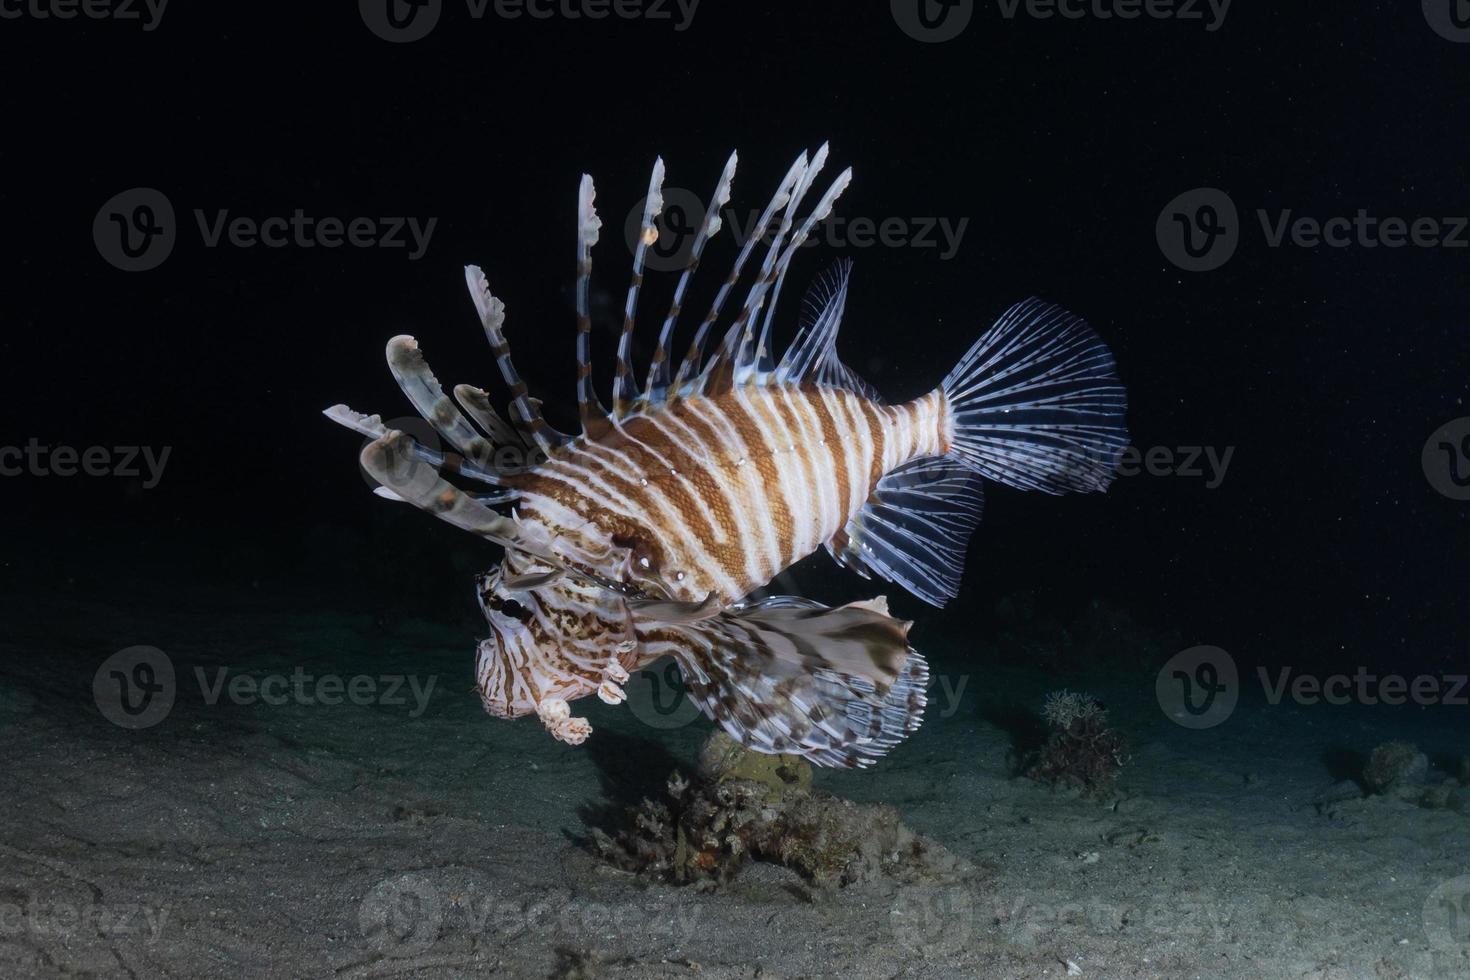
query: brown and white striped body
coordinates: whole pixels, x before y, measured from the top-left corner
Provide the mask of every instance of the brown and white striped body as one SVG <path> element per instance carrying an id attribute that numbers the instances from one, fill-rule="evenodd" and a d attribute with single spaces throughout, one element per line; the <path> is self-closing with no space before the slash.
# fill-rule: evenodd
<path id="1" fill-rule="evenodd" d="M 553 430 L 513 364 L 502 302 L 477 266 L 465 268 L 468 289 L 511 399 L 513 425 L 499 415 L 485 390 L 463 383 L 446 394 L 411 336 L 388 341 L 388 365 L 405 394 L 453 452 L 430 446 L 339 404 L 326 415 L 371 439 L 359 458 L 386 498 L 407 502 L 505 549 L 502 565 L 476 580 L 490 634 L 477 649 L 477 685 L 487 711 L 499 717 L 535 714 L 562 742 L 581 743 L 592 729 L 568 704 L 595 692 L 605 703 L 621 704 L 630 672 L 672 655 L 691 699 L 734 738 L 761 752 L 797 752 L 819 765 L 868 766 L 919 726 L 929 670 L 881 596 L 831 608 L 799 596 L 750 596 L 824 544 L 838 563 L 868 579 L 886 581 L 937 607 L 958 594 L 968 538 L 981 517 L 981 478 L 1051 493 L 1105 489 L 1128 438 L 1122 420 L 1125 398 L 1106 345 L 1078 318 L 1032 299 L 1016 305 L 982 335 L 933 392 L 903 405 L 887 406 L 836 354 L 851 265 L 840 261 L 808 289 L 792 342 L 777 357 L 773 320 L 792 261 L 852 178 L 843 170 L 809 210 L 803 207 L 828 156 L 827 145 L 795 159 L 745 240 L 681 360 L 670 346 L 705 245 L 721 230 L 738 158 L 730 155 L 672 293 L 641 390 L 631 357 L 647 249 L 659 240 L 664 165 L 656 160 L 638 225 L 609 412 L 600 407 L 591 365 L 590 257 L 601 227 L 592 179 L 584 175 L 577 195 L 577 435 Z M 758 243 L 765 249 L 722 337 L 714 331 Z M 505 449 L 545 460 L 507 471 L 498 463 Z M 450 483 L 450 475 L 491 488 L 474 495 Z"/>
<path id="2" fill-rule="evenodd" d="M 735 602 L 835 537 L 863 506 L 882 477 L 909 460 L 946 452 L 944 398 L 939 390 L 907 404 L 887 407 L 850 390 L 810 385 L 739 386 L 718 395 L 681 398 L 573 441 L 556 457 L 515 482 L 521 496 L 518 520 L 545 525 L 553 535 L 574 538 L 582 549 L 595 552 L 611 549 L 615 564 L 596 571 L 684 601 L 697 601 L 713 593 L 726 603 Z"/>

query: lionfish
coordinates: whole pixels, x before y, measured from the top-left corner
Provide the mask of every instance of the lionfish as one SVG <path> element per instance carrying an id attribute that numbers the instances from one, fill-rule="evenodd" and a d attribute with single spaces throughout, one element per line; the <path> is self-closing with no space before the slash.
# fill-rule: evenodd
<path id="1" fill-rule="evenodd" d="M 504 329 L 505 307 L 476 266 L 466 268 L 468 288 L 512 400 L 509 424 L 480 388 L 460 384 L 447 397 L 411 336 L 396 336 L 386 345 L 389 368 L 412 404 L 456 452 L 442 452 L 340 404 L 325 414 L 371 439 L 359 458 L 383 497 L 403 500 L 504 548 L 502 564 L 475 581 L 490 635 L 478 645 L 477 688 L 488 713 L 509 719 L 534 713 L 557 739 L 580 745 L 592 729 L 568 704 L 594 692 L 607 704 L 622 704 L 629 674 L 669 655 L 678 664 L 688 697 L 731 736 L 756 752 L 798 754 L 820 766 L 865 767 L 919 727 L 925 705 L 929 666 L 907 641 L 911 623 L 890 616 L 884 596 L 831 608 L 798 596 L 753 597 L 778 574 L 820 547 L 862 577 L 885 579 L 936 607 L 956 595 L 969 536 L 981 517 L 982 479 L 1050 493 L 1106 490 L 1126 442 L 1124 396 L 1109 349 L 1081 319 L 1032 298 L 1011 308 L 981 337 L 934 390 L 906 404 L 888 405 L 837 356 L 836 343 L 848 290 L 850 263 L 840 263 L 817 280 L 802 305 L 798 332 L 778 360 L 772 345 L 771 325 L 792 259 L 852 179 L 845 169 L 798 221 L 827 158 L 827 146 L 794 161 L 747 238 L 676 368 L 669 353 L 688 288 L 729 201 L 738 156 L 731 154 L 691 244 L 641 388 L 629 355 L 648 248 L 658 243 L 664 163 L 656 160 L 643 208 L 616 356 L 610 412 L 595 392 L 590 355 L 590 256 L 600 230 L 591 176 L 581 177 L 577 210 L 576 343 L 579 434 L 553 430 L 514 367 Z M 765 249 L 743 300 L 708 357 L 706 346 L 758 243 Z M 533 453 L 534 466 L 496 466 L 506 450 Z M 446 473 L 490 488 L 473 495 L 448 482 Z"/>

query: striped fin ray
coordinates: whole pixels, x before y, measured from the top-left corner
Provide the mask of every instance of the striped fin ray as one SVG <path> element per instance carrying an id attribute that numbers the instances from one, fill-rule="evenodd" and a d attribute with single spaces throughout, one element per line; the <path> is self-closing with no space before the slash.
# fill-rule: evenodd
<path id="1" fill-rule="evenodd" d="M 488 392 L 467 384 L 458 384 L 453 391 L 454 397 L 464 411 L 489 437 L 496 446 L 518 446 L 525 445 L 521 433 L 505 421 L 490 401 Z"/>
<path id="2" fill-rule="evenodd" d="M 751 363 L 756 357 L 754 345 L 754 322 L 762 306 L 766 293 L 772 282 L 786 236 L 794 223 L 795 215 L 825 162 L 829 151 L 828 144 L 823 143 L 805 169 L 781 215 L 781 220 L 769 246 L 758 274 L 748 291 L 740 313 L 727 332 L 720 349 L 726 356 L 718 361 L 731 375 L 732 383 L 742 383 Z"/>
<path id="3" fill-rule="evenodd" d="M 430 369 L 415 338 L 400 334 L 389 341 L 386 354 L 391 373 L 412 404 L 443 438 L 466 456 L 483 465 L 489 464 L 495 447 L 465 417 L 453 400 L 446 395 Z"/>
<path id="4" fill-rule="evenodd" d="M 836 344 L 844 312 L 852 266 L 851 260 L 842 258 L 814 281 L 803 300 L 800 329 L 771 376 L 776 384 L 799 384 L 805 382 L 852 390 L 875 402 L 881 401 L 877 391 L 837 358 Z"/>
<path id="5" fill-rule="evenodd" d="M 514 367 L 509 344 L 503 332 L 505 313 L 504 303 L 491 293 L 486 278 L 478 266 L 470 265 L 465 268 L 466 282 L 501 374 L 512 395 L 512 403 L 521 422 L 528 430 L 536 445 L 549 455 L 559 446 L 568 441 L 569 437 L 553 429 L 545 422 L 537 402 L 530 398 L 526 385 Z"/>
<path id="6" fill-rule="evenodd" d="M 919 598 L 940 607 L 957 594 L 970 535 L 979 524 L 983 503 L 983 486 L 977 474 L 955 461 L 941 457 L 924 457 L 900 467 L 884 476 L 863 508 L 826 547 L 836 560 L 865 577 L 877 576 L 900 585 Z"/>
<path id="7" fill-rule="evenodd" d="M 780 596 L 694 624 L 668 628 L 686 637 L 673 653 L 691 697 L 709 717 L 745 746 L 766 753 L 797 753 L 822 766 L 861 767 L 871 764 L 919 726 L 927 699 L 928 665 L 907 643 L 908 624 L 889 616 L 883 599 L 831 608 L 801 598 Z"/>
<path id="8" fill-rule="evenodd" d="M 384 487 L 400 498 L 455 526 L 510 549 L 521 551 L 545 561 L 554 567 L 563 567 L 561 562 L 548 556 L 549 543 L 532 539 L 528 528 L 511 518 L 504 517 L 444 480 L 432 465 L 425 465 L 413 448 L 413 440 L 400 431 L 390 430 L 363 449 L 360 458 L 363 468 Z"/>
<path id="9" fill-rule="evenodd" d="M 709 311 L 700 325 L 684 357 L 674 381 L 672 397 L 678 397 L 685 393 L 685 386 L 701 368 L 705 343 L 710 330 L 717 319 L 729 294 L 739 281 L 743 267 L 759 239 L 763 238 L 774 217 L 787 203 L 808 162 L 807 154 L 803 151 L 792 165 L 779 185 L 775 194 L 750 232 L 737 257 L 731 272 L 717 294 Z M 699 390 L 697 383 L 689 392 Z"/>
<path id="10" fill-rule="evenodd" d="M 849 166 L 836 178 L 788 245 L 776 268 L 775 283 L 763 322 L 757 347 L 761 363 L 760 370 L 769 372 L 772 356 L 770 344 L 770 330 L 784 281 L 794 256 L 806 241 L 815 225 L 829 217 L 837 199 L 851 182 L 852 171 Z"/>
<path id="11" fill-rule="evenodd" d="M 607 416 L 596 396 L 591 377 L 590 337 L 591 329 L 589 294 L 592 265 L 590 248 L 598 242 L 601 223 L 595 208 L 595 186 L 591 176 L 584 173 L 579 186 L 577 217 L 578 223 L 577 260 L 575 295 L 577 323 L 576 355 L 577 359 L 577 399 L 583 434 L 587 434 L 594 428 L 594 421 Z"/>
<path id="12" fill-rule="evenodd" d="M 520 492 L 508 490 L 499 490 L 489 493 L 470 494 L 470 499 L 489 507 L 500 506 L 514 503 L 521 498 Z M 380 485 L 373 490 L 374 495 L 393 502 L 410 503 L 410 501 L 389 488 Z"/>
<path id="13" fill-rule="evenodd" d="M 1067 311 L 1032 298 L 1014 305 L 977 341 L 941 385 L 950 413 L 954 458 L 986 477 L 1019 489 L 1037 489 L 1050 493 L 1104 490 L 1110 483 L 1128 439 L 1123 422 L 1127 394 L 1117 377 L 1112 354 L 1086 322 Z"/>
<path id="14" fill-rule="evenodd" d="M 617 349 L 613 397 L 613 418 L 621 418 L 630 413 L 639 397 L 630 359 L 631 341 L 634 328 L 639 294 L 643 280 L 646 249 L 657 240 L 658 232 L 655 222 L 663 209 L 662 185 L 665 172 L 663 159 L 659 156 L 655 162 L 641 219 L 639 238 L 635 247 L 632 273 L 624 309 L 624 319 Z"/>
<path id="15" fill-rule="evenodd" d="M 706 244 L 722 227 L 721 211 L 730 201 L 733 180 L 738 162 L 738 153 L 731 152 L 702 223 L 692 244 L 690 258 L 677 283 L 672 303 L 660 330 L 657 344 L 650 364 L 643 400 L 644 405 L 663 402 L 670 384 L 670 350 L 673 331 L 681 312 L 688 285 L 698 267 Z"/>
<path id="16" fill-rule="evenodd" d="M 409 435 L 400 433 L 403 448 L 417 460 L 437 470 L 446 470 L 490 486 L 500 486 L 504 477 L 516 471 L 504 470 L 488 470 L 471 461 L 452 454 L 445 454 L 424 446 Z M 353 411 L 345 405 L 339 404 L 325 410 L 323 414 L 333 421 L 374 440 L 385 438 L 389 433 L 378 415 L 369 416 Z M 511 502 L 519 497 L 514 492 L 505 491 L 492 496 L 499 502 Z"/>

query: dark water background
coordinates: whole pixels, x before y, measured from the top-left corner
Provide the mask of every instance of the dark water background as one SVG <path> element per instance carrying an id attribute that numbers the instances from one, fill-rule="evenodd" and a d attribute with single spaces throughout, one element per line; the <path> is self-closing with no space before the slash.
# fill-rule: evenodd
<path id="1" fill-rule="evenodd" d="M 1268 246 L 1256 212 L 1444 219 L 1470 214 L 1464 109 L 1470 46 L 1437 36 L 1416 3 L 1234 4 L 1217 31 L 1200 21 L 1006 18 L 983 2 L 956 40 L 926 45 L 905 34 L 885 3 L 704 3 L 684 31 L 669 20 L 474 19 L 453 2 L 426 39 L 390 44 L 371 33 L 352 5 L 169 7 L 155 30 L 117 21 L 16 19 L 1 22 L 6 289 L 0 290 L 4 444 L 172 447 L 157 487 L 126 478 L 7 477 L 4 586 L 169 610 L 233 596 L 462 621 L 474 631 L 469 572 L 495 557 L 431 518 L 373 499 L 355 469 L 359 441 L 318 414 L 336 401 L 391 418 L 409 411 L 382 363 L 383 342 L 400 331 L 417 334 L 441 379 L 500 388 L 462 283 L 462 264 L 480 263 L 509 307 L 508 329 L 522 370 L 555 417 L 571 419 L 573 209 L 578 175 L 595 174 L 605 226 L 597 274 L 614 322 L 628 273 L 620 226 L 658 153 L 668 162 L 668 184 L 707 195 L 730 148 L 742 152 L 734 206 L 758 208 L 798 150 L 831 140 L 832 168 L 856 168 L 840 216 L 969 219 L 958 250 L 880 245 L 808 250 L 794 272 L 799 283 L 844 253 L 857 261 L 840 350 L 887 396 L 906 399 L 933 386 L 985 326 L 1014 301 L 1035 293 L 1087 317 L 1113 348 L 1130 395 L 1129 428 L 1139 448 L 1233 450 L 1220 485 L 1186 474 L 1121 477 L 1108 496 L 1052 498 L 993 489 L 960 598 L 941 613 L 896 600 L 932 636 L 984 645 L 1004 596 L 1028 592 L 1061 621 L 1100 599 L 1186 644 L 1216 643 L 1247 662 L 1463 672 L 1467 646 L 1465 562 L 1470 504 L 1437 492 L 1420 462 L 1431 432 L 1470 413 L 1470 247 L 1310 248 Z M 437 218 L 426 255 L 410 261 L 405 249 L 204 247 L 193 210 L 262 218 L 301 209 L 311 216 Z M 153 271 L 122 273 L 100 257 L 91 226 L 104 201 L 135 186 L 162 190 L 179 216 L 174 252 Z M 1224 189 L 1239 209 L 1239 251 L 1213 272 L 1182 272 L 1161 251 L 1155 224 L 1170 199 L 1199 186 Z M 796 572 L 802 588 L 834 600 L 871 591 L 818 556 Z M 662 314 L 672 277 L 651 279 L 643 310 Z M 731 254 L 726 237 L 705 268 L 716 279 Z M 611 341 L 599 336 L 600 365 L 610 372 Z M 784 294 L 788 332 L 799 292 Z"/>

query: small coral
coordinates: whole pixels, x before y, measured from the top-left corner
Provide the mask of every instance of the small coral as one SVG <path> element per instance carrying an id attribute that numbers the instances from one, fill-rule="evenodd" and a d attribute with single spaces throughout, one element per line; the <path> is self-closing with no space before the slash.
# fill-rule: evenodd
<path id="1" fill-rule="evenodd" d="M 810 772 L 785 771 L 792 763 L 777 756 L 765 756 L 712 739 L 702 758 L 702 773 L 692 781 L 675 772 L 668 781 L 668 803 L 645 800 L 641 807 L 630 811 L 631 825 L 613 835 L 594 830 L 593 841 L 605 860 L 623 869 L 678 884 L 696 883 L 710 887 L 728 882 L 753 860 L 764 860 L 791 868 L 816 887 L 840 887 L 885 876 L 924 881 L 967 874 L 968 866 L 939 845 L 909 831 L 891 806 L 861 804 L 809 790 Z"/>
<path id="2" fill-rule="evenodd" d="M 1028 778 L 1055 786 L 1078 788 L 1089 793 L 1100 793 L 1109 789 L 1126 760 L 1124 740 L 1109 727 L 1106 710 L 1090 695 L 1062 690 L 1048 694 L 1041 713 L 1052 730 L 1044 746 L 1035 753 L 1023 770 Z"/>
<path id="3" fill-rule="evenodd" d="M 1363 785 L 1370 793 L 1387 794 L 1423 784 L 1428 773 L 1428 760 L 1413 743 L 1402 741 L 1391 741 L 1377 746 L 1370 755 L 1363 772 Z"/>
<path id="4" fill-rule="evenodd" d="M 1076 720 L 1085 722 L 1097 716 L 1105 713 L 1100 704 L 1089 695 L 1060 690 L 1047 695 L 1043 705 L 1042 716 L 1049 725 L 1058 729 L 1069 729 Z"/>

